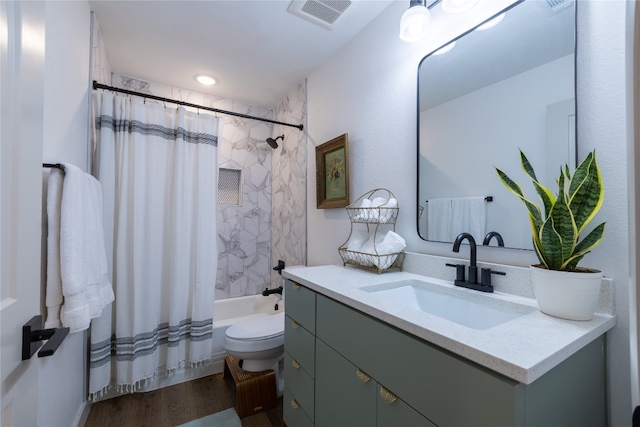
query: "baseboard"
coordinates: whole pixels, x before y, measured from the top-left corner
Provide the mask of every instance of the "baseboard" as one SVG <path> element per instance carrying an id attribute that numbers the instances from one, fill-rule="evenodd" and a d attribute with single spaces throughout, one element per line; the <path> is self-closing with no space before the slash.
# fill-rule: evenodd
<path id="1" fill-rule="evenodd" d="M 74 421 L 75 421 L 73 425 L 76 427 L 84 427 L 88 418 L 91 406 L 91 402 L 87 400 L 85 401 L 84 401 L 82 406 L 79 410 L 76 416 Z"/>

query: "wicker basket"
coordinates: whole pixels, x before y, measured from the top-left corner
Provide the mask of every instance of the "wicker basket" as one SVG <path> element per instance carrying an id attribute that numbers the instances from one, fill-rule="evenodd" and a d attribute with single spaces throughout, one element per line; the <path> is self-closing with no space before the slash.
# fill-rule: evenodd
<path id="1" fill-rule="evenodd" d="M 354 266 L 378 272 L 397 271 L 401 270 L 404 259 L 404 251 L 387 254 L 380 254 L 376 247 L 376 242 L 374 238 L 373 253 L 366 253 L 348 249 L 348 246 L 354 231 L 354 224 L 362 224 L 367 227 L 367 233 L 377 235 L 379 227 L 386 227 L 390 231 L 395 231 L 395 223 L 397 219 L 399 210 L 396 203 L 389 203 L 390 200 L 395 198 L 392 192 L 386 189 L 379 188 L 369 191 L 361 196 L 353 203 L 346 208 L 348 214 L 351 221 L 351 231 L 348 238 L 338 249 L 344 265 Z M 363 199 L 373 199 L 373 196 L 386 198 L 387 203 L 374 207 L 362 207 Z"/>

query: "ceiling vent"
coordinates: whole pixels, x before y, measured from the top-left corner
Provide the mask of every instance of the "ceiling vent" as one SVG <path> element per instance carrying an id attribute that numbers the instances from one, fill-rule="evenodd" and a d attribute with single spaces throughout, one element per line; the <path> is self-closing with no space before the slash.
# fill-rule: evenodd
<path id="1" fill-rule="evenodd" d="M 547 4 L 549 5 L 551 9 L 554 14 L 559 12 L 570 6 L 572 4 L 572 0 L 546 0 Z"/>
<path id="2" fill-rule="evenodd" d="M 339 19 L 352 3 L 352 1 L 346 0 L 293 0 L 288 8 L 289 12 L 306 20 L 327 29 L 332 29 L 338 19 Z"/>

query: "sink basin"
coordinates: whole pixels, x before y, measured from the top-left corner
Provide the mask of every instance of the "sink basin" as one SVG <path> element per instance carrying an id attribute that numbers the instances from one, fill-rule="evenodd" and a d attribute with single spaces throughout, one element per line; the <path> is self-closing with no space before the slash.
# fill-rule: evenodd
<path id="1" fill-rule="evenodd" d="M 534 310 L 530 307 L 504 301 L 497 301 L 483 294 L 475 295 L 465 291 L 465 297 L 453 294 L 461 290 L 458 289 L 445 288 L 436 284 L 419 280 L 405 280 L 401 281 L 369 286 L 362 289 L 368 292 L 393 301 L 403 305 L 456 323 L 473 329 L 482 330 L 488 329 L 520 317 Z M 443 290 L 436 289 L 440 286 Z"/>

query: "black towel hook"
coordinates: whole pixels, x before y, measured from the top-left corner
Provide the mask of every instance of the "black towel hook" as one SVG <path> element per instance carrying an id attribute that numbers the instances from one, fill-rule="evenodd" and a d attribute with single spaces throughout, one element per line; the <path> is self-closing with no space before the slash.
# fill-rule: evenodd
<path id="1" fill-rule="evenodd" d="M 41 346 L 40 342 L 44 340 L 48 340 L 38 353 L 38 357 L 46 357 L 52 355 L 58 348 L 71 329 L 67 327 L 61 328 L 57 328 L 43 329 L 43 315 L 37 315 L 23 325 L 22 342 L 22 360 L 30 359 L 38 350 Z"/>

